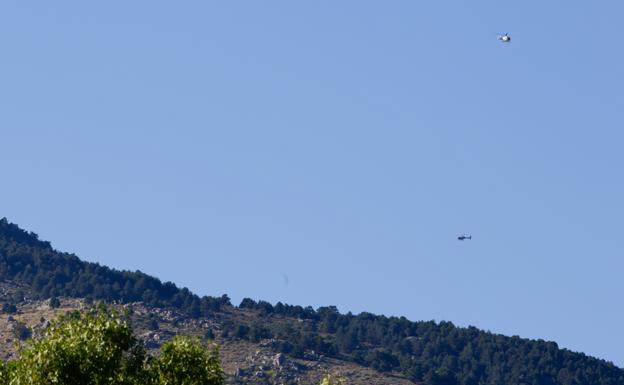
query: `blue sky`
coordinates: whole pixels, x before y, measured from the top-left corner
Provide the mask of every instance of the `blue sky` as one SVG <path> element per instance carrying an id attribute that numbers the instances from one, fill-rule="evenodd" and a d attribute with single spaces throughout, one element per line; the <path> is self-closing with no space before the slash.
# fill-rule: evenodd
<path id="1" fill-rule="evenodd" d="M 501 333 L 556 341 L 563 347 L 604 358 L 624 367 L 622 218 L 624 213 L 623 143 L 624 57 L 618 37 L 624 5 L 617 1 L 494 1 L 378 2 L 360 1 L 207 2 L 111 1 L 100 4 L 71 1 L 39 2 L 7 1 L 0 4 L 0 214 L 51 241 L 56 248 L 117 268 L 143 271 L 209 296 L 228 293 L 236 304 L 244 297 L 314 306 L 335 305 L 342 311 L 364 311 L 422 319 L 447 320 Z M 498 43 L 497 34 L 508 32 L 514 37 L 510 45 Z M 463 231 L 473 234 L 473 241 L 461 243 L 454 238 Z"/>

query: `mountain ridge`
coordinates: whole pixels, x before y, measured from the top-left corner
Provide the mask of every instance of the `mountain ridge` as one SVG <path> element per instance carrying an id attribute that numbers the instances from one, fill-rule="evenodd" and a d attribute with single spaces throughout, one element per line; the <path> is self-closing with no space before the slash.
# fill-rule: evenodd
<path id="1" fill-rule="evenodd" d="M 459 328 L 450 322 L 410 321 L 403 317 L 386 317 L 364 312 L 357 315 L 340 313 L 332 306 L 314 308 L 252 300 L 246 297 L 238 307 L 232 305 L 226 294 L 220 297 L 198 296 L 188 290 L 140 272 L 120 271 L 95 263 L 82 261 L 75 255 L 56 251 L 49 242 L 40 240 L 35 233 L 25 231 L 4 218 L 0 220 L 0 279 L 16 282 L 31 290 L 32 299 L 41 300 L 57 296 L 124 303 L 141 302 L 154 309 L 175 308 L 190 319 L 209 318 L 228 313 L 234 314 L 219 325 L 218 337 L 225 341 L 234 340 L 256 343 L 272 339 L 271 349 L 294 358 L 303 358 L 311 352 L 346 361 L 384 373 L 400 373 L 411 380 L 431 385 L 477 385 L 484 383 L 555 385 L 624 385 L 624 371 L 609 362 L 560 348 L 553 342 L 512 337 L 481 331 L 475 327 Z M 20 294 L 13 294 L 14 298 L 6 298 L 5 302 L 19 302 Z"/>

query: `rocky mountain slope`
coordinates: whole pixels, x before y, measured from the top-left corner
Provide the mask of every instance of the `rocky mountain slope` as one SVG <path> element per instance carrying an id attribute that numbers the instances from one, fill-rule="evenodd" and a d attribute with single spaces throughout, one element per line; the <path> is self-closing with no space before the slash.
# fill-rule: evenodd
<path id="1" fill-rule="evenodd" d="M 322 376 L 327 373 L 338 374 L 348 379 L 351 384 L 376 384 L 405 385 L 414 383 L 399 373 L 383 373 L 346 361 L 324 356 L 313 351 L 306 351 L 303 358 L 295 358 L 274 350 L 276 339 L 263 339 L 256 343 L 233 337 L 222 337 L 222 324 L 234 321 L 241 322 L 255 315 L 233 308 L 210 317 L 191 318 L 173 309 L 154 308 L 139 302 L 116 306 L 127 310 L 136 334 L 144 341 L 146 347 L 154 354 L 165 341 L 176 335 L 191 335 L 207 340 L 207 333 L 219 345 L 222 364 L 230 384 L 318 384 Z M 51 307 L 51 300 L 29 300 L 28 289 L 11 282 L 1 282 L 0 287 L 0 300 L 11 298 L 17 291 L 26 297 L 11 310 L 0 315 L 0 359 L 9 360 L 18 355 L 20 345 L 26 345 L 28 337 L 36 337 L 40 330 L 48 325 L 51 320 L 66 312 L 86 309 L 95 305 L 83 299 L 69 298 L 58 298 L 58 303 Z"/>

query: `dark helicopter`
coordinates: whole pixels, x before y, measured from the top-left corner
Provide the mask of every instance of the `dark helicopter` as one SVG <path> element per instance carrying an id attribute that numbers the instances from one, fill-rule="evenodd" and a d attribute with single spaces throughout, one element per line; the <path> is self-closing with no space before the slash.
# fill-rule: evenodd
<path id="1" fill-rule="evenodd" d="M 471 240 L 473 236 L 465 234 L 462 234 L 458 236 L 457 239 L 461 241 L 467 240 Z"/>
<path id="2" fill-rule="evenodd" d="M 508 33 L 503 34 L 505 35 L 499 35 L 497 39 L 504 43 L 509 43 L 511 40 L 511 35 L 510 37 Z"/>

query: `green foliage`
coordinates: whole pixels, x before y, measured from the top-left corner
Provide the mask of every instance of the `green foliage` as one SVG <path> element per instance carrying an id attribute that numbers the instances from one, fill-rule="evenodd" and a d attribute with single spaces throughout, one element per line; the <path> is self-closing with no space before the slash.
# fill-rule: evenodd
<path id="1" fill-rule="evenodd" d="M 17 308 L 15 304 L 4 303 L 2 306 L 2 312 L 8 314 L 14 314 L 17 312 Z"/>
<path id="2" fill-rule="evenodd" d="M 399 359 L 394 355 L 385 351 L 370 351 L 366 356 L 366 361 L 370 363 L 370 365 L 377 370 L 383 372 L 392 370 L 399 367 Z"/>
<path id="3" fill-rule="evenodd" d="M 205 333 L 204 335 L 204 339 L 211 341 L 215 339 L 215 335 L 212 329 L 208 329 Z"/>
<path id="4" fill-rule="evenodd" d="M 234 335 L 236 338 L 243 339 L 248 338 L 249 334 L 249 327 L 243 324 L 240 324 L 236 327 Z"/>
<path id="5" fill-rule="evenodd" d="M 137 360 L 142 361 L 145 356 L 125 319 L 116 315 L 100 311 L 93 311 L 83 314 L 71 313 L 50 325 L 45 331 L 42 338 L 37 340 L 29 347 L 21 351 L 19 360 L 15 362 L 14 369 L 11 374 L 11 385 L 32 384 L 95 385 L 134 384 L 133 379 L 141 375 L 140 371 L 132 373 L 125 369 L 139 369 L 129 363 Z"/>
<path id="6" fill-rule="evenodd" d="M 324 376 L 319 384 L 320 385 L 346 385 L 347 383 L 346 379 L 342 377 L 338 376 L 333 376 L 329 374 L 328 374 Z"/>
<path id="7" fill-rule="evenodd" d="M 147 326 L 148 330 L 152 331 L 159 330 L 159 326 L 158 321 L 152 318 L 148 321 L 148 325 Z"/>
<path id="8" fill-rule="evenodd" d="M 32 331 L 27 325 L 22 322 L 18 321 L 13 326 L 12 333 L 14 338 L 15 338 L 22 341 L 26 340 L 31 337 L 32 333 Z"/>
<path id="9" fill-rule="evenodd" d="M 224 374 L 219 363 L 218 350 L 215 348 L 209 351 L 198 339 L 183 337 L 176 337 L 161 347 L 161 354 L 156 365 L 158 372 L 157 377 L 161 385 L 220 385 L 224 384 Z"/>
<path id="10" fill-rule="evenodd" d="M 22 385 L 41 384 L 78 385 L 222 385 L 224 380 L 216 348 L 210 350 L 196 340 L 179 337 L 163 345 L 159 358 L 154 358 L 147 355 L 142 345 L 133 334 L 126 317 L 104 308 L 84 313 L 72 312 L 52 323 L 44 332 L 42 336 L 20 351 L 20 357 L 16 360 L 0 365 L 0 384 Z"/>
<path id="11" fill-rule="evenodd" d="M 7 364 L 6 362 L 0 361 L 0 385 L 9 385 L 10 379 L 10 372 L 11 370 Z"/>
<path id="12" fill-rule="evenodd" d="M 50 308 L 56 308 L 60 307 L 61 304 L 59 299 L 56 297 L 51 297 L 49 300 L 49 304 Z"/>

